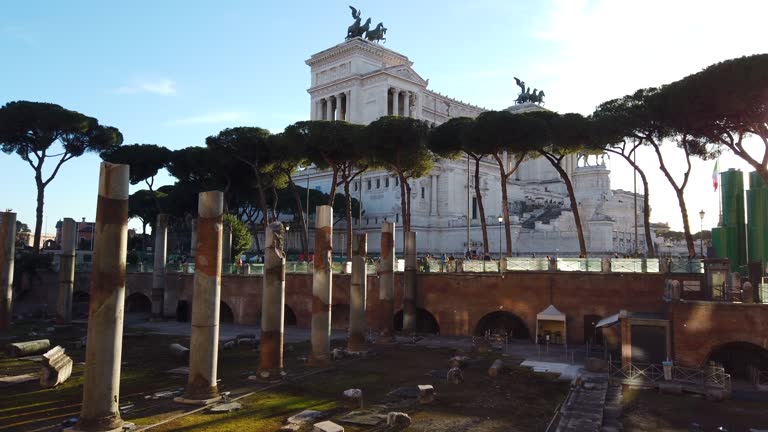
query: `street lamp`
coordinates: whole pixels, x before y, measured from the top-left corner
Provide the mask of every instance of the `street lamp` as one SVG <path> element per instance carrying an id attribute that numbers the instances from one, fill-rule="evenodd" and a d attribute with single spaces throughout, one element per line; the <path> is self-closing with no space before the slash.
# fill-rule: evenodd
<path id="1" fill-rule="evenodd" d="M 502 265 L 502 228 L 503 218 L 502 216 L 498 216 L 497 220 L 499 224 L 499 270 L 501 273 Z"/>
<path id="2" fill-rule="evenodd" d="M 699 212 L 700 220 L 700 254 L 703 260 L 704 257 L 703 248 L 703 220 L 705 215 L 705 211 L 703 209 Z"/>

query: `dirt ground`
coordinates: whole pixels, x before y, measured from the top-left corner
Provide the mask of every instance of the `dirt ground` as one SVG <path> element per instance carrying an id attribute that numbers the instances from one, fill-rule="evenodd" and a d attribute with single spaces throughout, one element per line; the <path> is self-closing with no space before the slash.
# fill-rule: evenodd
<path id="1" fill-rule="evenodd" d="M 286 344 L 285 359 L 287 379 L 277 386 L 253 383 L 246 378 L 258 368 L 258 351 L 248 345 L 220 352 L 218 370 L 220 391 L 227 391 L 243 405 L 243 409 L 227 414 L 196 413 L 172 419 L 190 411 L 191 407 L 175 404 L 170 398 L 146 399 L 159 391 L 180 391 L 186 383 L 186 376 L 170 374 L 168 370 L 185 365 L 171 356 L 167 346 L 172 343 L 189 344 L 187 337 L 147 334 L 138 329 L 126 329 L 123 347 L 120 405 L 123 419 L 142 427 L 157 425 L 150 430 L 167 431 L 276 431 L 287 417 L 305 409 L 324 411 L 329 419 L 336 420 L 350 410 L 341 406 L 341 394 L 345 389 L 358 388 L 363 389 L 366 408 L 378 405 L 383 412 L 394 410 L 408 412 L 414 421 L 409 431 L 542 431 L 567 393 L 568 383 L 516 366 L 520 360 L 505 359 L 510 368 L 496 378 L 490 378 L 486 371 L 499 354 L 486 353 L 473 355 L 465 371 L 465 383 L 457 385 L 446 384 L 447 360 L 456 353 L 453 349 L 419 347 L 410 345 L 374 346 L 367 357 L 341 360 L 322 370 L 308 368 L 302 361 L 309 351 L 309 343 Z M 39 338 L 50 338 L 52 343 L 64 346 L 76 364 L 71 379 L 55 389 L 41 390 L 36 381 L 0 388 L 0 431 L 56 431 L 63 421 L 79 415 L 82 394 L 84 349 L 74 349 L 74 342 L 86 334 L 84 326 L 45 335 L 45 325 L 28 324 L 15 327 L 13 332 L 30 340 L 29 332 L 37 332 Z M 386 394 L 400 386 L 415 386 L 420 384 L 434 384 L 437 394 L 434 404 L 419 406 L 413 399 L 391 398 Z M 0 376 L 39 371 L 39 364 L 34 361 L 11 359 L 2 354 L 0 358 Z M 376 428 L 344 424 L 346 431 L 368 431 Z M 342 346 L 344 341 L 334 341 L 333 346 Z"/>
<path id="2" fill-rule="evenodd" d="M 718 402 L 707 400 L 697 395 L 675 395 L 661 394 L 654 390 L 624 389 L 624 431 L 638 431 L 689 432 L 693 423 L 698 423 L 705 432 L 714 431 L 721 426 L 730 432 L 747 432 L 752 428 L 760 430 L 768 430 L 768 403 L 763 401 L 726 400 Z"/>

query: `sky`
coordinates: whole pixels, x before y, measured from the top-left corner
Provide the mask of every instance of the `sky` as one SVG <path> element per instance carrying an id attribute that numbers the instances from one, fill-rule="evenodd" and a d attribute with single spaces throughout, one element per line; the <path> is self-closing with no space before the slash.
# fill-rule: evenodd
<path id="1" fill-rule="evenodd" d="M 124 2 L 12 0 L 3 4 L 0 26 L 0 104 L 16 100 L 51 102 L 99 119 L 100 123 L 120 128 L 126 143 L 158 144 L 173 149 L 204 144 L 205 138 L 231 126 L 260 126 L 277 133 L 290 123 L 309 118 L 309 68 L 304 63 L 312 54 L 342 42 L 352 20 L 347 1 L 232 1 L 223 2 L 178 0 Z M 378 1 L 358 0 L 354 5 L 375 23 L 383 22 L 388 29 L 386 47 L 408 56 L 420 76 L 430 79 L 429 89 L 490 109 L 505 109 L 518 95 L 513 76 L 546 91 L 545 107 L 560 112 L 590 114 L 599 103 L 643 88 L 672 82 L 718 61 L 768 51 L 764 20 L 768 13 L 767 0 L 593 0 L 557 0 L 545 1 L 475 0 Z M 67 162 L 46 190 L 44 231 L 53 232 L 56 221 L 64 217 L 95 219 L 99 156 L 89 154 Z M 32 169 L 16 155 L 0 154 L 0 207 L 18 212 L 18 220 L 34 226 L 36 192 Z M 712 187 L 713 161 L 695 162 L 686 196 L 693 233 L 699 231 L 699 209 L 705 210 L 704 229 L 717 225 L 719 200 Z M 682 221 L 673 192 L 657 168 L 652 153 L 638 154 L 638 163 L 647 168 L 651 182 L 652 222 L 668 222 L 673 229 L 682 230 Z M 613 189 L 632 190 L 632 170 L 614 157 L 610 164 Z M 720 158 L 720 168 L 750 169 L 737 158 L 727 153 Z M 685 159 L 667 148 L 670 165 L 681 166 Z M 173 183 L 167 174 L 160 174 L 155 186 Z"/>

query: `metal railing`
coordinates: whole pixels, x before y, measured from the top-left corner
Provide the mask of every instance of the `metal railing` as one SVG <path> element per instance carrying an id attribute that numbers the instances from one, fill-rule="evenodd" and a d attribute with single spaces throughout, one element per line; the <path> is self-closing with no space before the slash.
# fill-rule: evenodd
<path id="1" fill-rule="evenodd" d="M 717 366 L 709 366 L 700 369 L 671 366 L 671 380 L 666 380 L 664 376 L 664 366 L 659 364 L 632 363 L 623 366 L 618 362 L 611 361 L 609 365 L 609 377 L 637 384 L 654 384 L 663 381 L 673 382 L 684 385 L 705 388 L 712 388 L 730 391 L 731 387 L 731 379 L 730 374 L 725 373 L 724 368 Z"/>
<path id="2" fill-rule="evenodd" d="M 751 383 L 757 388 L 768 387 L 768 370 L 762 371 L 756 367 L 751 364 L 748 368 L 748 375 Z"/>
<path id="3" fill-rule="evenodd" d="M 490 260 L 464 260 L 462 266 L 463 272 L 483 272 L 498 273 L 499 271 L 498 261 Z"/>
<path id="4" fill-rule="evenodd" d="M 546 258 L 534 258 L 506 257 L 506 271 L 546 271 L 550 270 L 550 260 Z"/>
<path id="5" fill-rule="evenodd" d="M 668 269 L 670 273 L 704 273 L 704 264 L 702 260 L 698 259 L 690 259 L 684 258 L 682 259 L 668 259 L 667 263 L 668 265 Z"/>
<path id="6" fill-rule="evenodd" d="M 571 272 L 575 271 L 580 272 L 602 272 L 602 259 L 598 258 L 557 258 L 557 270 Z"/>
<path id="7" fill-rule="evenodd" d="M 611 266 L 611 272 L 624 273 L 658 273 L 660 269 L 659 259 L 655 258 L 651 258 L 647 259 L 643 258 L 613 258 L 610 260 Z"/>

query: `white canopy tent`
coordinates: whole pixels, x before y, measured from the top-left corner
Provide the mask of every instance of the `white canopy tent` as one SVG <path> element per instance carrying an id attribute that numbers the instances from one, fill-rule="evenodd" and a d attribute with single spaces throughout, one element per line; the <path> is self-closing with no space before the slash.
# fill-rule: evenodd
<path id="1" fill-rule="evenodd" d="M 536 327 L 536 341 L 538 344 L 540 338 L 545 341 L 545 333 L 550 335 L 549 343 L 555 343 L 555 334 L 559 332 L 561 337 L 558 343 L 562 343 L 565 344 L 567 339 L 566 326 L 566 315 L 558 310 L 554 305 L 550 305 L 544 310 L 537 314 Z"/>

